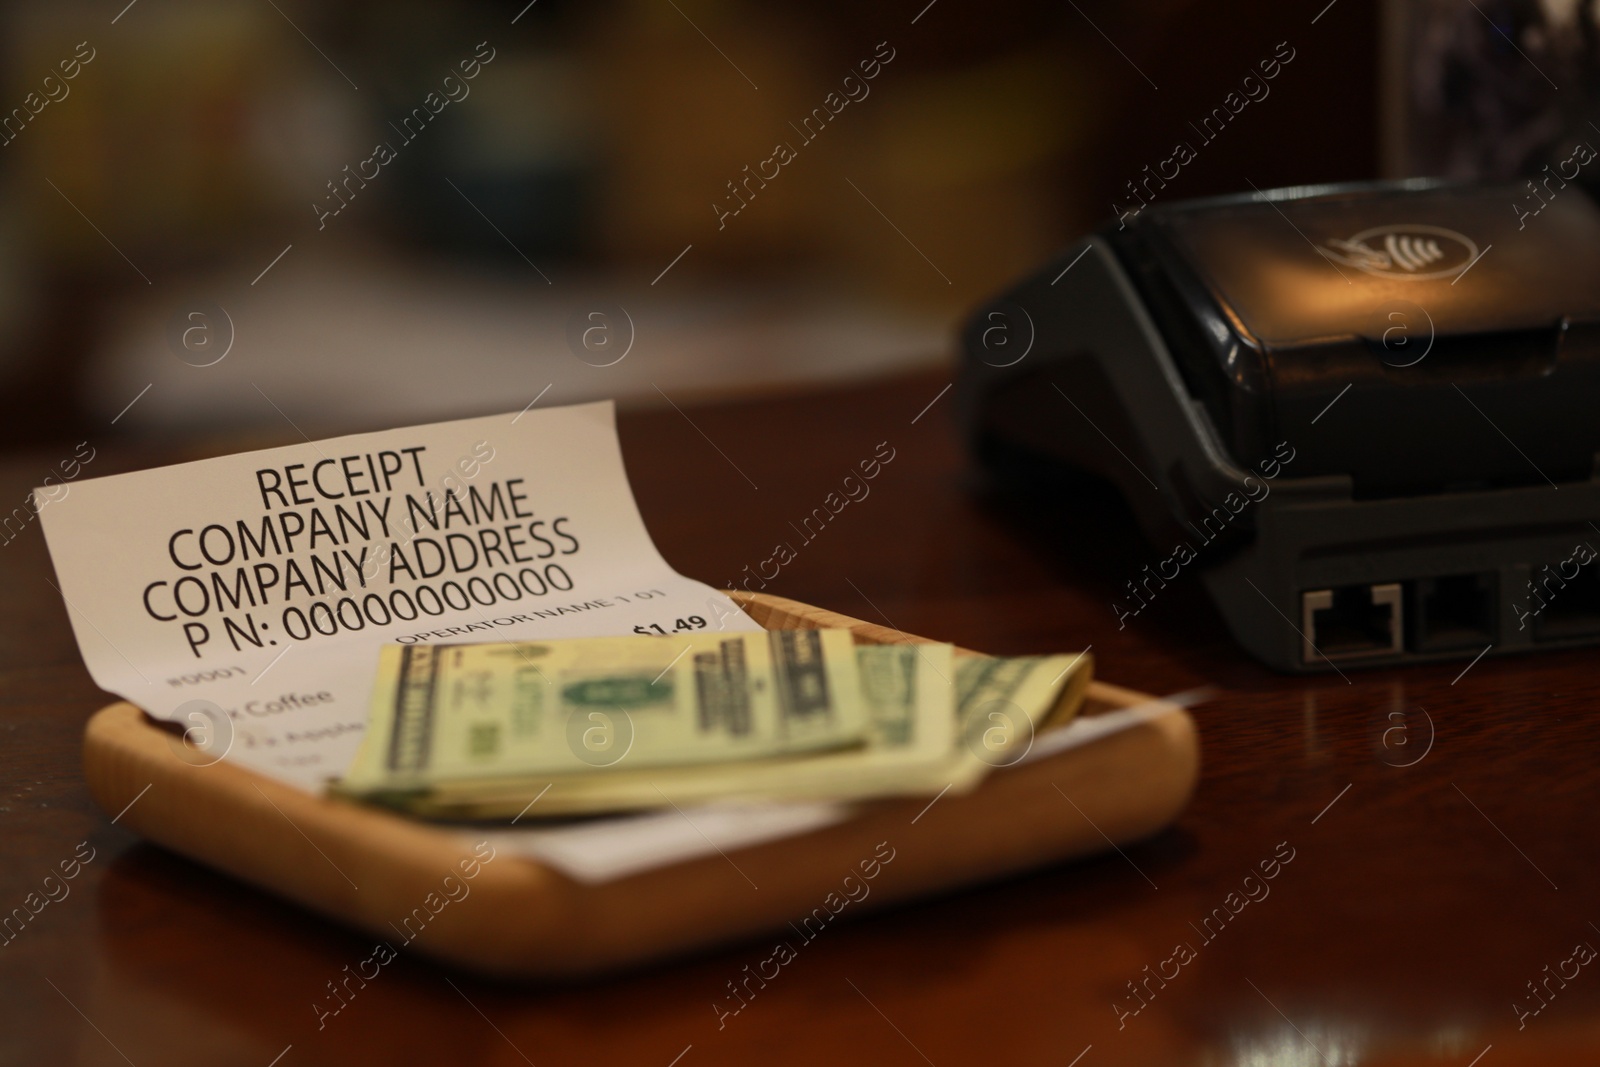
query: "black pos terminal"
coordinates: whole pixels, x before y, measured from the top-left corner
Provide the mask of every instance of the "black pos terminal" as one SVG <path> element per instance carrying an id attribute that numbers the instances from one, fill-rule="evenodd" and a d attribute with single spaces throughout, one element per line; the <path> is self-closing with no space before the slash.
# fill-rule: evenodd
<path id="1" fill-rule="evenodd" d="M 1110 479 L 1125 497 L 1149 541 L 1150 564 L 1124 582 L 1109 609 L 1127 626 L 1171 581 L 1201 580 L 1240 645 L 1273 667 L 1305 672 L 1600 642 L 1600 210 L 1581 188 L 1552 173 L 1522 185 L 1464 186 L 1421 181 L 1303 188 L 1146 207 L 1111 222 L 973 315 L 964 330 L 959 394 L 965 434 L 983 464 L 1011 472 L 1067 468 Z"/>

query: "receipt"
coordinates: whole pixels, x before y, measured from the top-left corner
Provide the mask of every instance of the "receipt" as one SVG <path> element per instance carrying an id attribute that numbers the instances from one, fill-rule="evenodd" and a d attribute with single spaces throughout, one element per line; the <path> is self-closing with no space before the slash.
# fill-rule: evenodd
<path id="1" fill-rule="evenodd" d="M 456 421 L 325 440 L 96 479 L 36 491 L 40 519 L 81 653 L 96 684 L 183 728 L 203 751 L 316 792 L 349 765 L 364 730 L 380 645 L 759 630 L 723 593 L 674 572 L 651 542 L 627 482 L 610 402 Z"/>

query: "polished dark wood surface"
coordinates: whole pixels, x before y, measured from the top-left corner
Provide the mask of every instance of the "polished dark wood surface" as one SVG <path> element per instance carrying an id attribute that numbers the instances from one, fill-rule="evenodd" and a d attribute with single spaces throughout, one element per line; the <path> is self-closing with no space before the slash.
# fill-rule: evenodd
<path id="1" fill-rule="evenodd" d="M 831 927 L 721 1029 L 714 1008 L 729 981 L 772 952 L 765 938 L 608 980 L 561 988 L 491 984 L 406 956 L 391 964 L 319 1032 L 313 1001 L 372 950 L 367 940 L 131 837 L 91 804 L 78 752 L 84 720 L 106 700 L 83 671 L 36 526 L 0 548 L 0 912 L 20 906 L 65 859 L 94 857 L 0 953 L 0 1063 L 165 1064 L 471 1063 L 794 1064 L 1466 1064 L 1600 1063 L 1600 972 L 1574 961 L 1575 945 L 1600 946 L 1600 835 L 1595 652 L 1579 651 L 1335 676 L 1277 676 L 1235 649 L 1195 582 L 1177 582 L 1122 631 L 1110 606 L 1122 582 L 1152 558 L 1117 500 L 1093 494 L 1020 502 L 993 495 L 966 465 L 953 432 L 950 394 L 917 419 L 948 378 L 921 376 L 812 395 L 624 415 L 623 445 L 642 511 L 666 557 L 683 572 L 713 583 L 733 582 L 785 540 L 799 551 L 767 590 L 994 653 L 1093 648 L 1103 679 L 1159 693 L 1216 687 L 1198 708 L 1204 766 L 1197 797 L 1173 828 L 1128 850 Z M 849 506 L 803 546 L 792 527 L 883 441 L 895 451 L 866 498 Z M 91 468 L 96 475 L 194 456 L 197 448 L 105 439 Z M 58 458 L 40 451 L 0 463 L 0 498 L 9 510 Z M 1271 881 L 1245 880 L 1292 850 Z"/>

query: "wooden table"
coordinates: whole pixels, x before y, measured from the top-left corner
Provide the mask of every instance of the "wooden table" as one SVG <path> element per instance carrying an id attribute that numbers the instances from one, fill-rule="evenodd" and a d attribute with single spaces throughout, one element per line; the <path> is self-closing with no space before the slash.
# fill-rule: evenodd
<path id="1" fill-rule="evenodd" d="M 1416 668 L 1300 678 L 1274 674 L 1237 651 L 1194 582 L 1176 583 L 1122 631 L 1110 606 L 1122 582 L 1151 558 L 1121 504 L 1106 496 L 1012 502 L 991 498 L 965 461 L 952 429 L 949 394 L 916 419 L 949 379 L 924 375 L 830 393 L 625 415 L 622 440 L 642 510 L 664 553 L 684 574 L 729 583 L 787 540 L 799 550 L 768 590 L 985 650 L 1014 653 L 1094 647 L 1102 678 L 1160 693 L 1215 685 L 1216 697 L 1197 708 L 1205 767 L 1196 799 L 1174 828 L 1135 848 L 831 928 L 720 1029 L 712 1004 L 772 947 L 761 940 L 603 982 L 568 988 L 499 986 L 401 957 L 318 1031 L 313 1003 L 372 950 L 366 940 L 132 838 L 91 805 L 80 771 L 82 723 L 104 700 L 82 668 L 36 527 L 0 550 L 0 912 L 20 905 L 63 860 L 91 854 L 68 889 L 0 949 L 0 1063 L 299 1065 L 317 1063 L 676 1064 L 1229 1064 L 1508 1064 L 1600 1061 L 1600 971 L 1572 960 L 1578 943 L 1600 946 L 1594 652 L 1582 651 Z M 793 527 L 884 441 L 895 452 L 868 495 L 802 545 Z M 106 438 L 91 468 L 97 475 L 193 456 L 195 449 Z M 40 451 L 0 465 L 0 498 L 10 507 L 58 457 Z M 1271 881 L 1246 878 L 1287 855 Z"/>

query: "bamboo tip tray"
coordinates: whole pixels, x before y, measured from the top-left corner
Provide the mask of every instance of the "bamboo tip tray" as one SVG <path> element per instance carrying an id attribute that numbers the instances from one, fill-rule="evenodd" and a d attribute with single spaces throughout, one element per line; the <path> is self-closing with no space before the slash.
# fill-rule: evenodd
<path id="1" fill-rule="evenodd" d="M 93 798 L 108 814 L 121 811 L 148 790 L 123 816 L 122 823 L 147 839 L 384 940 L 477 972 L 507 977 L 554 979 L 596 974 L 778 929 L 811 913 L 884 844 L 894 851 L 852 913 L 1021 872 L 1148 836 L 1174 820 L 1193 791 L 1200 765 L 1194 720 L 1176 704 L 1134 726 L 1058 754 L 994 772 L 970 794 L 881 800 L 859 805 L 852 817 L 823 829 L 653 869 L 601 884 L 585 884 L 539 862 L 501 853 L 479 867 L 468 896 L 432 914 L 413 941 L 403 941 L 398 924 L 443 893 L 441 882 L 471 856 L 470 829 L 417 822 L 385 811 L 308 794 L 225 761 L 198 767 L 175 756 L 169 737 L 132 704 L 120 701 L 97 712 L 86 727 L 85 774 Z M 771 595 L 733 593 L 736 600 L 765 628 L 847 627 L 868 643 L 920 641 L 924 639 Z M 1081 714 L 1093 715 L 1155 700 L 1141 693 L 1093 681 Z"/>

